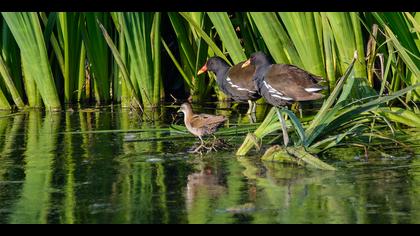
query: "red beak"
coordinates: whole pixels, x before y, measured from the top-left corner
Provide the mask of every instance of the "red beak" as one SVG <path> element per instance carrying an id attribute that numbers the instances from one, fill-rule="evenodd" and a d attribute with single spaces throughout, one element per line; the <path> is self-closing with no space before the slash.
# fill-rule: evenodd
<path id="1" fill-rule="evenodd" d="M 199 75 L 206 72 L 207 70 L 207 65 L 205 64 L 197 73 L 197 75 Z"/>

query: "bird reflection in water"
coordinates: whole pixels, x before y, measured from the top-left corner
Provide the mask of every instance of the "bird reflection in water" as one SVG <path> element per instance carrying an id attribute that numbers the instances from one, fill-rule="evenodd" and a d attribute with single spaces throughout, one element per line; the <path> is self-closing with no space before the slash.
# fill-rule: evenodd
<path id="1" fill-rule="evenodd" d="M 187 210 L 191 210 L 194 206 L 194 203 L 198 201 L 199 199 L 204 198 L 211 200 L 214 200 L 220 197 L 227 192 L 227 188 L 221 184 L 221 179 L 222 177 L 220 172 L 209 166 L 205 165 L 205 166 L 201 167 L 199 172 L 195 172 L 188 175 L 188 180 L 186 188 L 186 204 Z"/>

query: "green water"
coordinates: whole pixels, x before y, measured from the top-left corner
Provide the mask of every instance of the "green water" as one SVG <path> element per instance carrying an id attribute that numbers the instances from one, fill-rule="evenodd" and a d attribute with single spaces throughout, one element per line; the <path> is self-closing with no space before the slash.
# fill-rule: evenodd
<path id="1" fill-rule="evenodd" d="M 161 121 L 152 123 L 140 122 L 136 115 L 116 107 L 61 113 L 26 112 L 10 116 L 0 115 L 0 223 L 420 223 L 420 152 L 415 149 L 416 154 L 400 150 L 393 150 L 394 159 L 377 157 L 365 159 L 360 149 L 338 149 L 324 154 L 322 158 L 339 169 L 335 172 L 306 169 L 301 167 L 257 161 L 258 155 L 238 158 L 233 154 L 243 138 L 242 136 L 226 138 L 233 144 L 232 149 L 202 156 L 189 154 L 188 150 L 197 140 L 192 137 L 172 140 L 164 138 L 175 134 L 164 129 L 174 122 L 179 122 L 179 118 L 172 116 L 177 109 L 168 108 L 162 112 L 166 114 Z M 231 113 L 231 123 L 242 119 L 235 113 Z M 162 129 L 158 132 L 153 132 L 149 129 Z M 219 109 L 218 113 L 230 112 Z"/>

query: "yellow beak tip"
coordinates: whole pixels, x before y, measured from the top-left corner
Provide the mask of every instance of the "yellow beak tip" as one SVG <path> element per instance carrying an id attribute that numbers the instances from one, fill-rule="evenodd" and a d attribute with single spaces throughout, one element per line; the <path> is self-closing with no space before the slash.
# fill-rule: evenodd
<path id="1" fill-rule="evenodd" d="M 245 61 L 242 65 L 241 68 L 244 68 L 250 65 L 250 60 Z"/>

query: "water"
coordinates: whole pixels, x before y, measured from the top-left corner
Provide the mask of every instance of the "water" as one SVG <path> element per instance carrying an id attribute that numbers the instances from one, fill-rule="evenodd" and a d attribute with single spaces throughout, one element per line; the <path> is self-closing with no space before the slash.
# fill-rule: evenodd
<path id="1" fill-rule="evenodd" d="M 135 114 L 116 108 L 101 108 L 92 110 L 46 114 L 39 112 L 28 112 L 0 118 L 0 223 L 420 223 L 420 153 L 416 149 L 417 154 L 394 150 L 393 159 L 377 157 L 366 160 L 363 156 L 363 151 L 358 149 L 337 149 L 324 154 L 330 164 L 338 168 L 337 172 L 323 171 L 257 160 L 258 155 L 239 158 L 233 154 L 243 137 L 227 137 L 233 144 L 232 149 L 202 156 L 189 154 L 188 150 L 197 140 L 192 137 L 172 140 L 164 137 L 179 135 L 165 130 L 173 122 L 179 122 L 179 118 L 173 119 L 176 108 L 166 108 L 163 121 L 153 123 L 139 122 Z M 242 119 L 235 112 L 219 109 L 218 113 L 231 112 L 231 122 Z M 149 129 L 162 130 L 154 133 Z M 138 129 L 149 130 L 139 133 Z"/>

